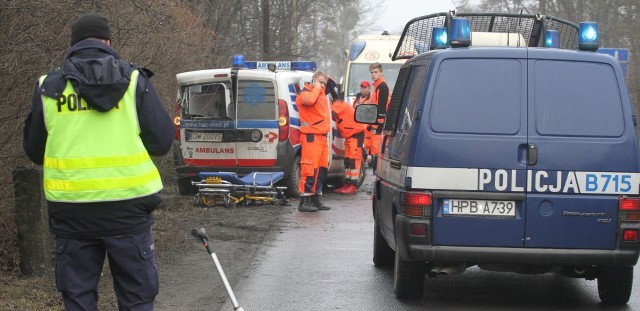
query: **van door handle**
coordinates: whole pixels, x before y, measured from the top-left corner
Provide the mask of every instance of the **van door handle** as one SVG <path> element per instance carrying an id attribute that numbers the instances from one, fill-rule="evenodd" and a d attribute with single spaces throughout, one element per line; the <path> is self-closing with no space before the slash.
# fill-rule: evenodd
<path id="1" fill-rule="evenodd" d="M 400 169 L 401 167 L 401 162 L 398 160 L 390 160 L 390 162 L 389 163 L 391 168 L 393 168 Z"/>
<path id="2" fill-rule="evenodd" d="M 532 166 L 537 164 L 538 158 L 538 150 L 536 145 L 534 144 L 528 144 L 527 163 L 528 166 Z"/>

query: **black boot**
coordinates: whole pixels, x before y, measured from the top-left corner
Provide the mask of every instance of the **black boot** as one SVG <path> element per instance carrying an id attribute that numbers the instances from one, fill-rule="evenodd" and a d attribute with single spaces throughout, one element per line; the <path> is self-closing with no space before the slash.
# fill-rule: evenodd
<path id="1" fill-rule="evenodd" d="M 316 210 L 330 210 L 331 208 L 331 207 L 324 205 L 320 200 L 320 196 L 318 195 L 314 195 L 312 196 L 311 197 L 311 201 L 314 207 L 318 209 Z"/>
<path id="2" fill-rule="evenodd" d="M 298 208 L 299 212 L 317 212 L 318 210 L 313 204 L 311 201 L 311 197 L 309 196 L 301 196 L 300 198 L 300 202 Z"/>

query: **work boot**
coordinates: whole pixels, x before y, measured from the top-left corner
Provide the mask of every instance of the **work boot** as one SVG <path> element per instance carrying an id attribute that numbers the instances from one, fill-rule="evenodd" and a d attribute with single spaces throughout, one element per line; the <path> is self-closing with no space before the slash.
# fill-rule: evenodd
<path id="1" fill-rule="evenodd" d="M 349 184 L 348 187 L 341 191 L 340 193 L 345 194 L 355 194 L 357 191 L 357 187 L 355 185 L 351 184 Z"/>
<path id="2" fill-rule="evenodd" d="M 344 183 L 346 184 L 344 184 L 340 187 L 333 190 L 335 192 L 340 193 L 348 187 L 348 184 Z"/>
<path id="3" fill-rule="evenodd" d="M 324 205 L 320 200 L 320 196 L 318 195 L 314 195 L 312 196 L 311 197 L 311 201 L 314 207 L 318 209 L 316 210 L 330 210 L 331 208 L 331 207 Z"/>
<path id="4" fill-rule="evenodd" d="M 311 201 L 311 197 L 309 196 L 301 196 L 300 198 L 300 202 L 298 208 L 299 212 L 317 212 L 318 210 Z"/>

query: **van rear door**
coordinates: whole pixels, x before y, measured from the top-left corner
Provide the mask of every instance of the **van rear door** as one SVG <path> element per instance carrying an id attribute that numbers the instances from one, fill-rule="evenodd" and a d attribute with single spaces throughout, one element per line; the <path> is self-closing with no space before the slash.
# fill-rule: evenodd
<path id="1" fill-rule="evenodd" d="M 529 132 L 528 143 L 537 151 L 537 161 L 529 166 L 531 184 L 527 201 L 525 247 L 539 248 L 610 249 L 616 248 L 618 220 L 618 196 L 638 193 L 638 183 L 633 172 L 637 172 L 636 143 L 633 137 L 632 113 L 625 90 L 620 88 L 622 76 L 614 66 L 614 59 L 601 58 L 603 62 L 593 62 L 593 53 L 584 53 L 590 60 L 576 61 L 577 53 L 557 51 L 531 51 L 529 63 Z M 561 58 L 569 53 L 573 56 L 571 60 Z"/>
<path id="2" fill-rule="evenodd" d="M 232 85 L 230 77 L 230 70 L 205 70 L 178 74 L 177 79 L 180 87 L 179 98 L 182 108 L 182 113 L 180 125 L 181 149 L 185 165 L 190 166 L 207 167 L 218 170 L 222 167 L 236 167 L 235 149 L 236 151 L 235 115 L 233 111 L 232 92 Z"/>
<path id="3" fill-rule="evenodd" d="M 438 63 L 438 54 L 433 56 L 432 65 L 437 65 L 435 79 L 427 82 L 432 90 L 432 97 L 427 96 L 426 101 L 431 103 L 428 119 L 423 121 L 421 128 L 429 130 L 419 132 L 420 139 L 412 161 L 418 171 L 412 174 L 412 186 L 424 189 L 433 189 L 434 205 L 432 245 L 448 246 L 522 247 L 525 228 L 524 213 L 526 209 L 525 192 L 527 131 L 526 118 L 526 51 L 504 54 L 499 49 L 467 51 L 445 51 L 448 58 Z"/>
<path id="4" fill-rule="evenodd" d="M 278 99 L 276 95 L 277 86 L 274 72 L 255 70 L 238 70 L 237 77 L 235 114 L 236 118 L 236 144 L 237 166 L 242 167 L 271 167 L 276 165 L 277 159 L 279 126 L 278 121 Z"/>

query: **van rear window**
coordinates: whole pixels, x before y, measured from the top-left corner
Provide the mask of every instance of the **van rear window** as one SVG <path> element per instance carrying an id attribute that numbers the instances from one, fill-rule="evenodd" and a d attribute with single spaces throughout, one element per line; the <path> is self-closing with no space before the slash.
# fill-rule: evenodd
<path id="1" fill-rule="evenodd" d="M 619 137 L 624 134 L 624 122 L 621 97 L 614 70 L 610 65 L 606 64 L 578 62 L 543 60 L 537 60 L 534 66 L 534 89 L 535 129 L 538 135 L 557 136 Z"/>
<path id="2" fill-rule="evenodd" d="M 251 80 L 238 80 L 238 104 L 237 115 L 239 120 L 273 120 L 277 119 L 277 102 L 275 92 L 275 87 L 273 81 Z"/>
<path id="3" fill-rule="evenodd" d="M 522 65 L 519 60 L 505 59 L 453 59 L 443 61 L 439 68 L 432 103 L 430 122 L 433 132 L 450 133 L 467 133 L 501 135 L 516 135 L 520 129 L 523 97 L 522 92 Z"/>
<path id="4" fill-rule="evenodd" d="M 230 96 L 228 88 L 225 84 L 219 83 L 208 83 L 210 84 L 189 85 L 186 89 L 182 98 L 186 116 L 192 118 L 228 118 L 229 95 Z"/>

